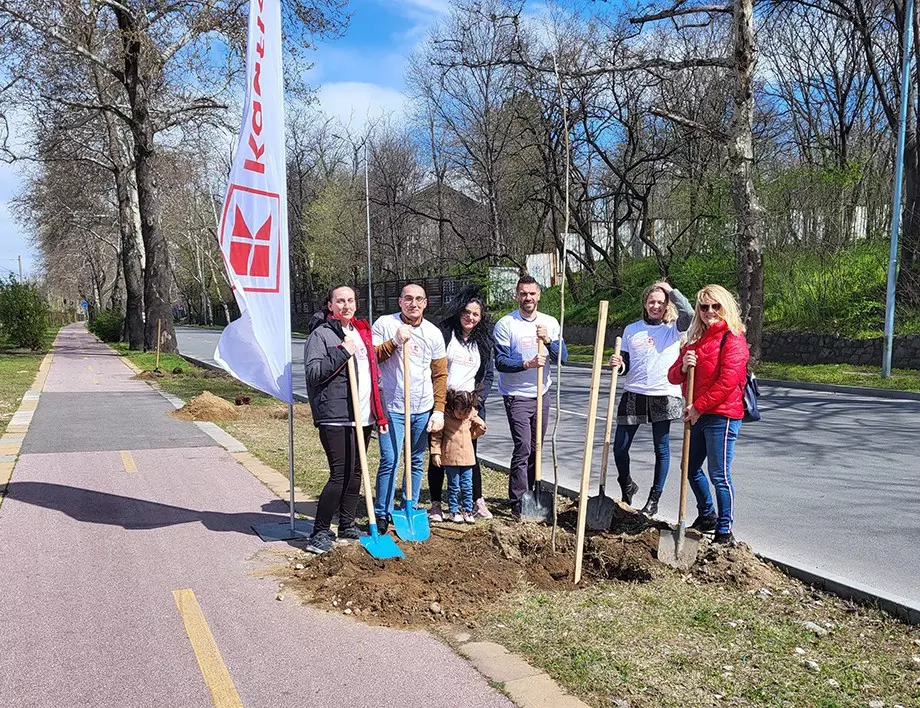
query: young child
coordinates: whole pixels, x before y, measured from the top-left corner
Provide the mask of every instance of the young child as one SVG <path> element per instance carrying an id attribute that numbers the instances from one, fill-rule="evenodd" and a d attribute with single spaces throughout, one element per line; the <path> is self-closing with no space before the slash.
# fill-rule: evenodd
<path id="1" fill-rule="evenodd" d="M 433 464 L 444 468 L 448 481 L 448 504 L 451 520 L 456 523 L 474 523 L 472 489 L 472 469 L 476 461 L 475 453 L 472 442 L 486 431 L 485 422 L 479 418 L 474 406 L 476 399 L 474 392 L 460 391 L 449 389 L 447 393 L 444 426 L 443 430 L 431 434 L 430 449 Z"/>

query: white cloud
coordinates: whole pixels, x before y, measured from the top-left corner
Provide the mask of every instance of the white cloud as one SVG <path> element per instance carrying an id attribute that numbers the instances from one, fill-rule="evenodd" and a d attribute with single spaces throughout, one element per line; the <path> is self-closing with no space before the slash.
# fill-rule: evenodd
<path id="1" fill-rule="evenodd" d="M 338 118 L 343 124 L 350 124 L 357 129 L 368 120 L 382 117 L 399 118 L 405 114 L 406 106 L 406 97 L 401 91 L 377 84 L 362 82 L 338 82 L 323 85 L 318 92 L 319 110 L 325 115 Z"/>

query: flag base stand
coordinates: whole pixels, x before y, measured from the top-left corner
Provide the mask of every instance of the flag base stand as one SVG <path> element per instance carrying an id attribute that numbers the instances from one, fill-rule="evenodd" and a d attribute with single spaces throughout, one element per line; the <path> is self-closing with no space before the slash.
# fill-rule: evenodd
<path id="1" fill-rule="evenodd" d="M 300 539 L 308 539 L 312 535 L 313 527 L 313 522 L 309 520 L 296 520 L 293 525 L 288 521 L 277 523 L 252 524 L 252 529 L 258 534 L 262 541 L 267 542 L 282 541 Z"/>

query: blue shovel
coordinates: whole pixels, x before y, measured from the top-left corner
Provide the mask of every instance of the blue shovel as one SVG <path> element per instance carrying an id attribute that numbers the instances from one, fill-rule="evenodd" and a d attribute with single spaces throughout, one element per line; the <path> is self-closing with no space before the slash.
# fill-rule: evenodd
<path id="1" fill-rule="evenodd" d="M 353 359 L 350 356 L 347 363 L 348 375 L 359 455 L 369 524 L 369 536 L 360 536 L 360 542 L 369 553 L 375 558 L 381 559 L 394 558 L 404 558 L 404 554 L 390 535 L 379 535 L 371 495 L 372 497 L 368 468 L 366 449 L 361 418 L 360 398 L 358 392 L 356 372 Z"/>
<path id="2" fill-rule="evenodd" d="M 404 434 L 404 448 L 403 452 L 405 475 L 405 484 L 404 507 L 402 512 L 394 512 L 393 517 L 394 528 L 399 538 L 405 541 L 421 542 L 430 539 L 430 525 L 426 510 L 414 508 L 413 500 L 412 477 L 412 447 L 410 393 L 410 371 L 409 352 L 410 342 L 405 342 L 402 348 L 402 357 L 405 425 Z"/>

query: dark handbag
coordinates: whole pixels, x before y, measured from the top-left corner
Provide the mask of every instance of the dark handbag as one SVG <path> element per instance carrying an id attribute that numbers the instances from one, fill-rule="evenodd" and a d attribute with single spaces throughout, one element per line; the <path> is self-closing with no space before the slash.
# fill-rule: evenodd
<path id="1" fill-rule="evenodd" d="M 748 370 L 743 390 L 744 422 L 756 422 L 761 420 L 761 415 L 758 405 L 758 398 L 760 394 L 759 385 L 755 376 Z M 730 332 L 726 332 L 721 341 L 720 348 L 720 354 L 723 347 Z"/>

